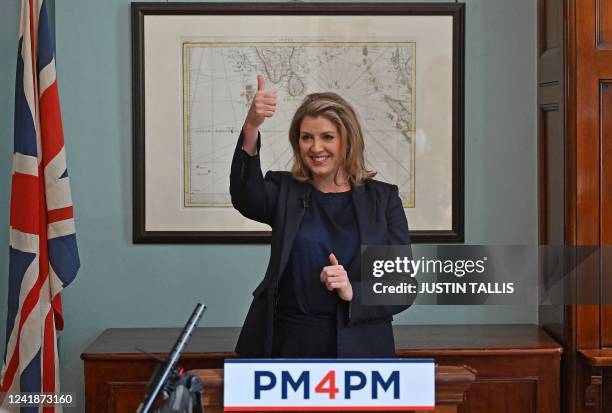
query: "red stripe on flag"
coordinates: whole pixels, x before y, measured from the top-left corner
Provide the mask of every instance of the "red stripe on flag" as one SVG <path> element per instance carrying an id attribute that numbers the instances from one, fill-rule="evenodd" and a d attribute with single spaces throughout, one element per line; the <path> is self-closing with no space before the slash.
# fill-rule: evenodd
<path id="1" fill-rule="evenodd" d="M 58 292 L 53 298 L 52 303 L 52 307 L 54 311 L 55 326 L 58 331 L 62 331 L 64 326 L 63 311 L 61 296 Z"/>
<path id="2" fill-rule="evenodd" d="M 14 173 L 12 179 L 12 186 L 10 214 L 10 223 L 11 227 L 25 233 L 36 234 L 39 228 L 38 215 L 39 205 L 40 201 L 38 192 L 39 190 L 39 178 L 35 176 L 18 173 Z"/>
<path id="3" fill-rule="evenodd" d="M 42 392 L 52 393 L 56 391 L 55 375 L 56 375 L 55 357 L 56 347 L 53 316 L 53 309 L 50 308 L 45 318 L 44 327 L 44 333 L 42 347 Z M 43 413 L 53 413 L 55 410 L 53 406 L 45 406 L 43 409 Z"/>
<path id="4" fill-rule="evenodd" d="M 47 277 L 49 273 L 49 262 L 47 245 L 48 239 L 46 215 L 47 217 L 46 204 L 46 200 L 44 183 L 41 178 L 39 181 L 39 195 L 40 199 L 39 218 L 39 227 L 38 231 L 39 237 L 39 272 L 45 277 Z M 39 170 L 38 172 L 39 176 L 43 176 L 42 165 L 39 165 Z M 50 291 L 46 291 L 49 295 L 49 300 L 51 300 L 51 296 Z"/>
<path id="5" fill-rule="evenodd" d="M 72 206 L 48 211 L 47 214 L 47 222 L 48 224 L 73 218 L 73 207 Z"/>
<path id="6" fill-rule="evenodd" d="M 42 95 L 39 102 L 40 106 L 41 133 L 44 139 L 44 144 L 42 150 L 42 160 L 43 166 L 46 166 L 61 150 L 64 145 L 63 129 L 60 108 L 57 84 L 57 80 L 50 85 Z"/>
<path id="7" fill-rule="evenodd" d="M 8 392 L 8 391 L 11 386 L 17 369 L 19 357 L 19 338 L 20 332 L 18 332 L 18 336 L 17 341 L 14 352 L 6 367 L 5 373 L 0 384 L 0 394 Z"/>

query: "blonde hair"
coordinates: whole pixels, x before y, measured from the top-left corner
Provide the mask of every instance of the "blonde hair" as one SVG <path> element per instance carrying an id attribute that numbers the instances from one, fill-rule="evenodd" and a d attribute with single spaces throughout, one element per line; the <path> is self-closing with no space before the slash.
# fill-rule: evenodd
<path id="1" fill-rule="evenodd" d="M 343 153 L 342 167 L 347 173 L 351 182 L 355 185 L 359 185 L 376 175 L 375 171 L 366 170 L 365 166 L 363 133 L 355 111 L 349 103 L 336 93 L 330 92 L 308 94 L 294 115 L 289 128 L 289 140 L 293 150 L 293 163 L 291 171 L 294 178 L 299 181 L 311 181 L 313 177 L 310 171 L 304 163 L 299 150 L 300 128 L 304 117 L 324 117 L 333 123 L 339 131 L 341 138 L 341 146 Z"/>

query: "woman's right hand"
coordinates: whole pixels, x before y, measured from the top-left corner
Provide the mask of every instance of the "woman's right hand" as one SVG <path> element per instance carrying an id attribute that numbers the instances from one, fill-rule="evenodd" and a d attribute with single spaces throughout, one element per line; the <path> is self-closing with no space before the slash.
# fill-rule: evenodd
<path id="1" fill-rule="evenodd" d="M 266 118 L 272 117 L 276 109 L 276 91 L 266 91 L 264 78 L 261 74 L 257 76 L 258 84 L 258 89 L 252 102 L 244 123 L 243 128 L 244 141 L 243 142 L 243 149 L 251 155 L 255 154 L 257 150 L 256 146 L 259 128 L 263 123 Z"/>

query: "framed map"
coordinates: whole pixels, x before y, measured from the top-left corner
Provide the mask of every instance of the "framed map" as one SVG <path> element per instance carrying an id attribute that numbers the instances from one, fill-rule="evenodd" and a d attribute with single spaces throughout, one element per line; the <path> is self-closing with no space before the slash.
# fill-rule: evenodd
<path id="1" fill-rule="evenodd" d="M 263 170 L 290 170 L 292 154 L 287 135 L 292 115 L 308 93 L 332 91 L 342 95 L 356 106 L 364 130 L 368 169 L 377 171 L 377 179 L 397 184 L 405 207 L 413 209 L 415 202 L 414 184 L 415 94 L 415 41 L 384 42 L 296 41 L 289 42 L 279 39 L 275 42 L 223 43 L 183 43 L 183 118 L 185 207 L 232 207 L 228 191 L 230 166 L 236 135 L 236 122 L 245 116 L 257 88 L 252 74 L 263 73 L 266 79 L 267 89 L 276 90 L 279 101 L 279 113 L 263 125 L 261 132 L 266 145 L 260 156 Z"/>
<path id="2" fill-rule="evenodd" d="M 278 111 L 261 129 L 262 141 L 261 161 L 263 170 L 289 170 L 292 154 L 288 139 L 288 127 L 293 113 L 307 94 L 333 90 L 354 105 L 364 129 L 367 168 L 377 171 L 377 179 L 398 185 L 414 242 L 461 242 L 463 238 L 463 4 L 260 4 L 230 4 L 200 3 L 186 4 L 132 3 L 134 132 L 134 242 L 269 242 L 269 227 L 244 218 L 232 208 L 229 193 L 229 171 L 235 143 L 257 85 L 256 74 L 264 74 L 267 88 L 277 91 Z"/>

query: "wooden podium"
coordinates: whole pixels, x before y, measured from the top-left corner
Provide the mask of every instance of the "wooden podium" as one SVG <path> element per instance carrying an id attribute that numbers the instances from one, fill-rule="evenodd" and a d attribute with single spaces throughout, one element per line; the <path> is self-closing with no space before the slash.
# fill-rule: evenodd
<path id="1" fill-rule="evenodd" d="M 465 399 L 468 388 L 476 378 L 475 372 L 468 367 L 450 366 L 436 366 L 436 404 L 435 413 L 455 413 L 459 411 L 459 407 Z M 203 405 L 206 413 L 219 413 L 223 412 L 223 369 L 205 369 L 203 370 L 192 370 L 189 373 L 200 377 L 204 385 Z M 353 411 L 353 413 L 358 413 L 358 411 Z"/>
<path id="2" fill-rule="evenodd" d="M 467 399 L 458 410 L 462 413 L 560 413 L 560 383 L 559 376 L 562 347 L 535 325 L 469 325 L 437 326 L 395 325 L 394 329 L 397 357 L 402 358 L 432 358 L 441 366 L 469 366 L 477 372 L 477 377 L 467 392 Z M 180 333 L 180 328 L 107 329 L 83 352 L 86 407 L 86 413 L 133 413 L 144 396 L 148 382 L 158 363 L 156 359 L 138 350 L 143 349 L 163 359 Z M 178 364 L 186 370 L 222 368 L 224 360 L 237 357 L 233 351 L 240 329 L 235 327 L 203 327 L 196 329 Z M 443 407 L 458 394 L 455 389 L 446 394 L 438 394 L 438 399 Z M 452 389 L 452 375 L 438 375 L 439 381 L 445 376 L 447 384 L 439 383 L 438 389 Z"/>

